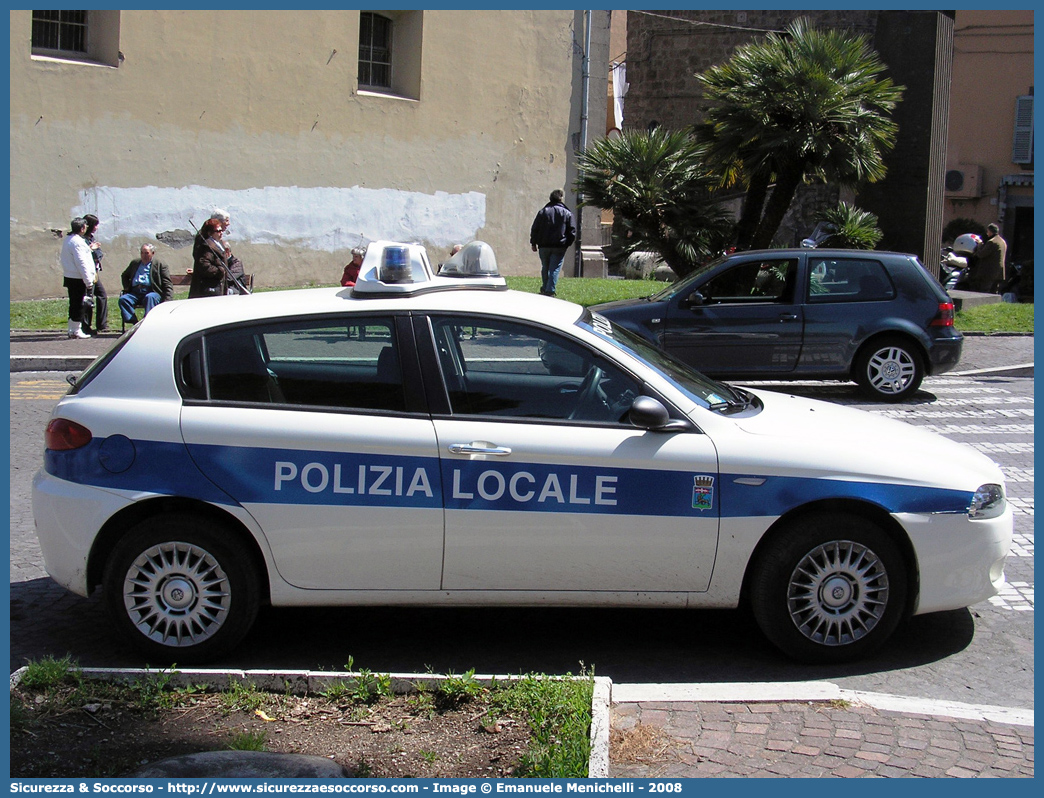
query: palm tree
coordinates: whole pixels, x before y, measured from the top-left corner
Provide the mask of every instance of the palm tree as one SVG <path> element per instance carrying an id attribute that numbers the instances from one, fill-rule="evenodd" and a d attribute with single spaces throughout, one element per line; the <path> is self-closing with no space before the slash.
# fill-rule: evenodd
<path id="1" fill-rule="evenodd" d="M 823 210 L 816 214 L 815 219 L 833 227 L 830 236 L 822 241 L 819 246 L 838 248 L 872 250 L 884 235 L 878 226 L 877 215 L 841 201 L 837 206 Z"/>
<path id="2" fill-rule="evenodd" d="M 727 212 L 715 198 L 713 191 L 719 181 L 712 172 L 689 130 L 668 130 L 657 128 L 651 131 L 626 131 L 618 139 L 600 139 L 579 156 L 576 189 L 583 198 L 582 204 L 612 211 L 626 232 L 620 244 L 625 255 L 635 251 L 654 251 L 680 277 L 687 275 L 702 261 L 720 251 L 731 236 L 732 225 Z"/>
<path id="3" fill-rule="evenodd" d="M 747 191 L 737 228 L 737 245 L 740 249 L 769 247 L 800 183 L 829 180 L 847 186 L 880 180 L 886 172 L 883 157 L 894 145 L 897 126 L 889 117 L 904 89 L 881 75 L 886 68 L 864 37 L 837 30 L 815 30 L 804 18 L 793 21 L 782 35 L 774 33 L 737 49 L 731 59 L 696 76 L 711 106 L 696 133 L 722 176 L 722 185 L 745 184 Z"/>

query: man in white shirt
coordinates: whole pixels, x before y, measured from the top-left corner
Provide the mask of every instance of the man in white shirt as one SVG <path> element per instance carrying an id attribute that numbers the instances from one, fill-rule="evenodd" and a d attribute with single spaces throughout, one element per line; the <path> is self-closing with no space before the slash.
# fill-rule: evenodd
<path id="1" fill-rule="evenodd" d="M 83 236 L 87 225 L 82 217 L 71 219 L 70 230 L 63 243 L 60 258 L 64 278 L 63 283 L 69 295 L 69 307 L 68 338 L 90 338 L 82 329 L 84 296 L 93 296 L 96 267 L 88 244 Z"/>

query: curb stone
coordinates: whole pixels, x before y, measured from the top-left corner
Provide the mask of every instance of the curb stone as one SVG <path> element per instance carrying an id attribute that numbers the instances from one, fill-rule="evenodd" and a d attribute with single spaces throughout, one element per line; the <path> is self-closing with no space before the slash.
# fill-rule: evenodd
<path id="1" fill-rule="evenodd" d="M 868 706 L 881 710 L 1034 727 L 1034 710 L 990 705 L 979 705 L 950 701 L 921 699 L 912 697 L 846 689 L 830 682 L 809 682 L 650 684 L 624 684 L 612 686 L 611 703 L 671 703 L 675 702 L 696 703 L 823 703 L 842 701 Z"/>

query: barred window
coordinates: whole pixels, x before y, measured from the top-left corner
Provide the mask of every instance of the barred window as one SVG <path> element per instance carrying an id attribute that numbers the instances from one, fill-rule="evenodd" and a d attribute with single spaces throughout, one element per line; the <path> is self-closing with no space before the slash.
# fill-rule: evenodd
<path id="1" fill-rule="evenodd" d="M 32 47 L 34 51 L 52 51 L 82 55 L 87 53 L 87 10 L 58 10 L 46 11 L 34 10 L 32 20 Z"/>
<path id="2" fill-rule="evenodd" d="M 360 12 L 359 72 L 358 81 L 360 86 L 390 89 L 392 85 L 391 79 L 392 55 L 392 20 L 381 15 L 371 12 Z"/>

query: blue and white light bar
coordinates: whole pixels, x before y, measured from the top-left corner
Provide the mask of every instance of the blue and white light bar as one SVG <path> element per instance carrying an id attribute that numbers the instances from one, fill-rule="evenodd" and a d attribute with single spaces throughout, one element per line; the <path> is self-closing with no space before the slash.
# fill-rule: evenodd
<path id="1" fill-rule="evenodd" d="M 406 295 L 435 290 L 453 288 L 506 289 L 506 281 L 500 276 L 492 248 L 484 242 L 474 241 L 467 244 L 443 265 L 437 275 L 432 267 L 424 247 L 420 245 L 383 241 L 375 241 L 368 245 L 358 279 L 352 292 L 352 296 L 373 296 Z"/>

